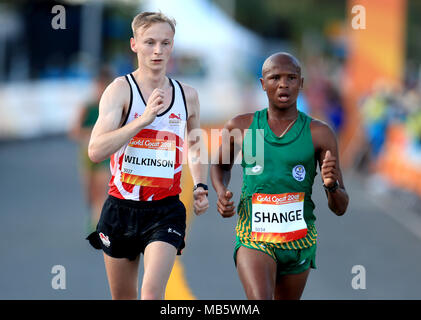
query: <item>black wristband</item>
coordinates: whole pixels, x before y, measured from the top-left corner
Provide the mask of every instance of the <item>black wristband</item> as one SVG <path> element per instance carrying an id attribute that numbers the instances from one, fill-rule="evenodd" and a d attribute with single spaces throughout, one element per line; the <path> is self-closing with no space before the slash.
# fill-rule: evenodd
<path id="1" fill-rule="evenodd" d="M 334 192 L 339 188 L 339 184 L 338 181 L 335 181 L 335 184 L 333 186 L 329 187 L 327 187 L 324 183 L 323 185 L 324 189 L 329 192 Z"/>
<path id="2" fill-rule="evenodd" d="M 194 192 L 198 187 L 202 187 L 204 190 L 208 190 L 208 186 L 207 185 L 202 183 L 199 183 L 195 185 L 193 189 Z"/>

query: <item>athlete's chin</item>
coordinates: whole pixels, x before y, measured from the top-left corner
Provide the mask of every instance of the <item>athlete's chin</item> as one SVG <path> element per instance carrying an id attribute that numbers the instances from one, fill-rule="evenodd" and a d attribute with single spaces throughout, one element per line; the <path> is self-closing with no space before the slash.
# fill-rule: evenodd
<path id="1" fill-rule="evenodd" d="M 279 102 L 278 100 L 278 102 L 271 104 L 274 106 L 278 109 L 283 110 L 291 108 L 294 108 L 296 105 L 296 101 L 290 102 L 292 101 L 284 102 Z"/>
<path id="2" fill-rule="evenodd" d="M 151 62 L 150 60 L 149 66 L 150 68 L 157 69 L 161 69 L 165 68 L 165 67 L 167 63 L 167 61 L 165 60 L 152 60 Z"/>

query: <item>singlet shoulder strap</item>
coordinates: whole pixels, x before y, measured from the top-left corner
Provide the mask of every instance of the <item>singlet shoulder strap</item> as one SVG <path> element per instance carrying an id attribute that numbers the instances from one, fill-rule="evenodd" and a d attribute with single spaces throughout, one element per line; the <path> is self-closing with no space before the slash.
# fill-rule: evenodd
<path id="1" fill-rule="evenodd" d="M 166 114 L 172 107 L 174 103 L 175 99 L 176 92 L 175 87 L 171 78 L 167 78 L 169 79 L 169 82 L 172 88 L 172 99 L 169 106 L 166 110 L 159 114 L 157 114 L 157 117 L 160 117 Z"/>
<path id="2" fill-rule="evenodd" d="M 128 76 L 126 75 L 125 74 L 125 78 L 129 85 L 130 91 L 130 95 L 129 106 L 127 110 L 127 115 L 126 113 L 125 119 L 122 124 L 121 127 L 122 127 L 126 124 L 132 108 L 133 100 L 133 92 L 132 85 Z"/>
<path id="3" fill-rule="evenodd" d="M 265 113 L 267 112 L 267 108 L 263 108 L 265 109 L 258 110 L 255 112 L 251 126 L 255 126 L 252 128 L 257 129 L 264 129 L 265 127 Z"/>
<path id="4" fill-rule="evenodd" d="M 178 85 L 179 88 L 181 93 L 185 109 L 186 117 L 187 120 L 188 118 L 188 112 L 186 99 L 184 90 L 181 84 L 178 80 L 174 79 Z"/>
<path id="5" fill-rule="evenodd" d="M 141 99 L 141 100 L 144 104 L 146 107 L 146 102 L 139 87 L 139 86 L 132 73 L 129 74 L 129 79 L 132 87 L 137 89 L 139 95 Z"/>

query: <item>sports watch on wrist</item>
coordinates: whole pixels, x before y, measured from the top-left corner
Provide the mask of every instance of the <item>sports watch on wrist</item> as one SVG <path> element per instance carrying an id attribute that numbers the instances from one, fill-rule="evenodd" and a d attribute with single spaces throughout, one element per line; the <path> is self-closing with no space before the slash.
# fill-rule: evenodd
<path id="1" fill-rule="evenodd" d="M 339 184 L 338 181 L 335 181 L 334 185 L 330 187 L 326 186 L 323 182 L 323 187 L 326 191 L 330 192 L 334 192 L 339 188 Z"/>
<path id="2" fill-rule="evenodd" d="M 193 188 L 193 192 L 194 191 L 199 187 L 201 187 L 205 190 L 208 190 L 208 186 L 207 185 L 202 183 L 200 183 L 196 184 Z"/>

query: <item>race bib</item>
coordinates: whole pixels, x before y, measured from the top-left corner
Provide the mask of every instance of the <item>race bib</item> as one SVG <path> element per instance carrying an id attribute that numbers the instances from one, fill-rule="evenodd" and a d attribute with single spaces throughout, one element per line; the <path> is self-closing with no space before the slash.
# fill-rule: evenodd
<path id="1" fill-rule="evenodd" d="M 122 164 L 121 175 L 121 181 L 129 184 L 153 187 L 169 188 L 173 185 L 176 150 L 175 141 L 140 137 L 133 137 L 129 143 L 125 151 Z"/>
<path id="2" fill-rule="evenodd" d="M 299 239 L 305 237 L 307 233 L 307 226 L 304 217 L 304 197 L 305 193 L 299 193 L 269 194 L 254 193 L 252 199 L 252 231 L 251 235 L 253 241 L 260 241 L 276 243 L 283 243 Z"/>

